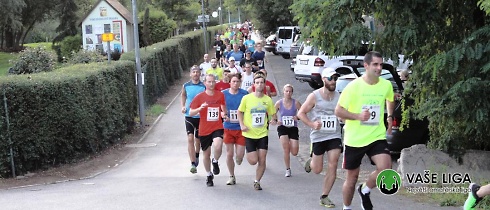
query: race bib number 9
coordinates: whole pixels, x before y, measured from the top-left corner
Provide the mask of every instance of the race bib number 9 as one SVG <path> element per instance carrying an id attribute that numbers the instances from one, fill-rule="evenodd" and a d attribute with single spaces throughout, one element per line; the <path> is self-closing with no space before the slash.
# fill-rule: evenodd
<path id="1" fill-rule="evenodd" d="M 265 113 L 252 113 L 252 126 L 255 127 L 262 127 L 265 123 Z"/>
<path id="2" fill-rule="evenodd" d="M 334 115 L 322 115 L 320 119 L 322 124 L 320 129 L 324 131 L 333 132 L 335 132 L 337 129 L 337 117 Z"/>
<path id="3" fill-rule="evenodd" d="M 360 123 L 362 124 L 360 125 L 371 125 L 376 126 L 374 125 L 379 125 L 381 111 L 380 110 L 380 105 L 364 105 L 363 104 L 361 112 L 367 109 L 370 114 L 370 116 L 368 120 Z"/>
<path id="4" fill-rule="evenodd" d="M 230 122 L 233 123 L 237 123 L 239 122 L 238 117 L 238 110 L 230 110 Z"/>
<path id="5" fill-rule="evenodd" d="M 287 126 L 285 127 L 290 127 L 294 126 L 294 120 L 293 116 L 282 116 L 282 125 Z"/>
<path id="6" fill-rule="evenodd" d="M 219 108 L 215 107 L 208 107 L 207 112 L 207 121 L 218 121 L 219 117 Z"/>

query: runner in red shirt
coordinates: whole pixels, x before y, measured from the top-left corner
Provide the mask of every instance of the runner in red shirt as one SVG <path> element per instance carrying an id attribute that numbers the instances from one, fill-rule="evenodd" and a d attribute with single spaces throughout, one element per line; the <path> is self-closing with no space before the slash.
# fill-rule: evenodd
<path id="1" fill-rule="evenodd" d="M 223 72 L 223 79 L 216 83 L 215 88 L 215 90 L 220 91 L 230 88 L 231 84 L 230 83 L 230 79 L 229 77 L 230 71 L 229 69 L 225 69 Z"/>
<path id="2" fill-rule="evenodd" d="M 277 91 L 273 83 L 268 80 L 266 80 L 266 84 L 265 82 L 266 88 L 264 88 L 263 93 L 271 97 L 277 96 Z M 267 73 L 265 69 L 262 69 L 259 71 L 255 73 L 262 74 L 266 77 L 267 77 Z M 248 92 L 251 93 L 255 91 L 255 87 L 254 86 L 250 86 L 252 87 L 248 88 Z"/>
<path id="3" fill-rule="evenodd" d="M 193 100 L 190 105 L 190 116 L 200 115 L 199 130 L 199 135 L 201 143 L 201 148 L 204 154 L 203 160 L 205 169 L 207 173 L 207 186 L 214 186 L 214 181 L 213 183 L 214 175 L 212 174 L 218 175 L 220 172 L 218 161 L 222 153 L 223 135 L 223 123 L 222 119 L 227 119 L 227 111 L 225 103 L 224 94 L 219 91 L 215 91 L 215 87 L 216 83 L 214 75 L 208 74 L 205 78 L 205 82 L 206 90 L 203 92 L 198 94 Z M 211 158 L 210 160 L 211 153 L 210 146 L 214 143 L 213 173 L 211 171 Z"/>

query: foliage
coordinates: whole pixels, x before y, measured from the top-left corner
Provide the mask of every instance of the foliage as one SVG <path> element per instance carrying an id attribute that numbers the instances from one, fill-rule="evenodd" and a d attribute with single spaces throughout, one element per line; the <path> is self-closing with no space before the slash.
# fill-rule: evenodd
<path id="1" fill-rule="evenodd" d="M 0 176 L 11 175 L 9 164 L 8 147 L 12 145 L 17 174 L 23 174 L 27 172 L 71 162 L 102 150 L 113 144 L 118 143 L 123 136 L 133 128 L 136 111 L 136 93 L 134 86 L 128 85 L 134 82 L 134 62 L 116 62 L 110 65 L 100 64 L 83 64 L 62 68 L 52 72 L 46 72 L 30 75 L 15 75 L 0 78 L 0 93 L 2 97 L 6 97 L 8 108 L 8 116 L 4 108 L 0 109 L 0 164 L 5 171 L 0 171 Z M 11 132 L 7 132 L 7 115 Z M 8 136 L 14 144 L 8 145 Z"/>
<path id="2" fill-rule="evenodd" d="M 415 64 L 412 69 L 411 83 L 415 86 L 406 90 L 405 94 L 410 96 L 416 101 L 404 114 L 405 119 L 410 114 L 420 119 L 428 117 L 431 139 L 430 146 L 450 153 L 455 156 L 460 156 L 462 149 L 490 149 L 489 134 L 485 132 L 489 124 L 488 118 L 489 106 L 484 96 L 488 93 L 489 48 L 488 43 L 490 31 L 488 25 L 490 18 L 478 7 L 478 0 L 467 0 L 463 1 L 449 0 L 424 1 L 418 0 L 399 1 L 385 0 L 374 1 L 330 0 L 322 1 L 306 0 L 295 0 L 291 8 L 302 29 L 303 38 L 309 37 L 314 44 L 334 55 L 339 55 L 351 49 L 357 48 L 362 41 L 372 41 L 374 49 L 395 60 L 400 53 L 413 60 Z M 363 25 L 362 15 L 374 16 L 375 29 L 371 30 Z"/>
<path id="3" fill-rule="evenodd" d="M 14 74 L 27 74 L 43 72 L 52 71 L 56 63 L 54 59 L 55 58 L 53 54 L 44 48 L 38 47 L 36 48 L 27 48 L 21 52 L 15 61 L 13 61 L 12 72 Z"/>
<path id="4" fill-rule="evenodd" d="M 10 53 L 0 52 L 0 77 L 8 75 L 8 71 L 11 66 L 10 61 L 16 59 L 17 54 L 15 53 Z"/>
<path id="5" fill-rule="evenodd" d="M 78 34 L 74 36 L 69 36 L 64 38 L 62 42 L 61 40 L 60 46 L 60 50 L 62 57 L 66 58 L 70 58 L 72 54 L 77 52 L 80 51 L 82 44 L 82 36 L 79 34 Z"/>
<path id="6" fill-rule="evenodd" d="M 101 55 L 100 52 L 99 52 L 92 50 L 87 50 L 83 49 L 76 52 L 72 52 L 71 56 L 67 58 L 66 62 L 69 64 L 86 64 L 96 62 L 103 62 L 106 60 L 105 56 Z"/>
<path id="7" fill-rule="evenodd" d="M 490 0 L 479 0 L 478 3 L 478 4 L 482 10 L 486 12 L 487 15 L 490 15 Z"/>
<path id="8" fill-rule="evenodd" d="M 149 32 L 149 37 L 142 37 L 149 41 L 142 46 L 146 46 L 154 43 L 163 41 L 168 38 L 172 34 L 173 30 L 177 27 L 175 21 L 171 20 L 167 16 L 163 11 L 155 9 L 154 7 L 149 10 L 149 18 L 147 23 L 140 23 L 139 26 L 143 28 L 147 27 Z M 138 19 L 143 20 L 144 13 L 140 13 Z M 148 24 L 146 26 L 143 24 Z"/>
<path id="9" fill-rule="evenodd" d="M 288 7 L 293 3 L 293 0 L 276 1 L 274 0 L 241 0 L 245 3 L 249 5 L 248 10 L 251 13 L 248 19 L 252 19 L 255 28 L 257 28 L 264 34 L 268 34 L 271 32 L 275 32 L 277 27 L 282 26 L 292 26 L 297 25 L 297 23 Z M 242 22 L 243 22 L 245 18 L 242 18 Z M 262 6 L 255 6 L 260 5 Z"/>

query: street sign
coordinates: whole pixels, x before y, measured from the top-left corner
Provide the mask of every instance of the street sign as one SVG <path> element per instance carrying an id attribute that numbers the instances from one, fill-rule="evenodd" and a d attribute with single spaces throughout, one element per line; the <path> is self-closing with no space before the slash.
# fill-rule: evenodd
<path id="1" fill-rule="evenodd" d="M 199 15 L 196 21 L 200 23 L 205 22 L 209 22 L 209 15 L 205 15 L 203 19 L 203 16 L 201 15 Z"/>
<path id="2" fill-rule="evenodd" d="M 110 42 L 114 40 L 114 34 L 112 33 L 106 33 L 102 34 L 102 41 L 105 42 Z"/>

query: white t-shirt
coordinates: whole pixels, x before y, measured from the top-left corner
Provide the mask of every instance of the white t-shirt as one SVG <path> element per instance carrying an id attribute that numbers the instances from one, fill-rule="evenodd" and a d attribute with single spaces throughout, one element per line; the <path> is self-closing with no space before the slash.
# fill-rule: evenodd
<path id="1" fill-rule="evenodd" d="M 248 90 L 248 88 L 252 86 L 253 84 L 253 82 L 254 74 L 252 73 L 249 75 L 248 76 L 246 72 L 243 72 L 242 75 L 242 80 L 241 89 Z"/>
<path id="2" fill-rule="evenodd" d="M 211 68 L 211 63 L 209 62 L 204 62 L 200 64 L 199 67 L 201 70 L 201 81 L 204 81 L 204 78 L 206 74 L 206 70 Z"/>
<path id="3" fill-rule="evenodd" d="M 235 65 L 234 67 L 230 67 L 226 68 L 231 71 L 229 72 L 233 74 L 236 73 L 243 73 L 242 68 L 238 66 Z"/>

